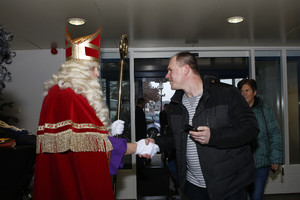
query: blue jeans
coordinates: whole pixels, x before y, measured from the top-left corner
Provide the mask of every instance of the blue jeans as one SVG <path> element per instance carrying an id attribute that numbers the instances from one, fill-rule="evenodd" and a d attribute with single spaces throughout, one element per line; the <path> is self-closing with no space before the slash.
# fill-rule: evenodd
<path id="1" fill-rule="evenodd" d="M 177 183 L 178 181 L 178 173 L 176 161 L 175 159 L 171 160 L 167 160 L 167 162 L 166 162 L 169 169 L 173 178 L 174 178 Z"/>
<path id="2" fill-rule="evenodd" d="M 202 188 L 195 185 L 187 181 L 187 188 L 188 200 L 209 200 L 209 195 L 208 197 L 207 189 L 206 188 Z M 228 197 L 224 200 L 247 200 L 247 190 L 245 189 L 243 189 L 234 194 L 229 197 Z"/>
<path id="3" fill-rule="evenodd" d="M 253 200 L 263 200 L 263 197 L 266 181 L 269 174 L 270 169 L 269 167 L 267 168 L 257 168 L 255 171 L 255 179 L 253 184 L 251 184 L 249 191 L 250 199 Z"/>

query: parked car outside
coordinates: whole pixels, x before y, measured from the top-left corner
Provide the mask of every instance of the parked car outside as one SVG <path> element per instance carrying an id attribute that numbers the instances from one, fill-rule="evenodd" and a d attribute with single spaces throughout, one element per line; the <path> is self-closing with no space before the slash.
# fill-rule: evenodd
<path id="1" fill-rule="evenodd" d="M 160 131 L 159 116 L 153 115 L 147 115 L 146 113 L 147 129 L 147 136 L 153 138 L 160 135 Z"/>

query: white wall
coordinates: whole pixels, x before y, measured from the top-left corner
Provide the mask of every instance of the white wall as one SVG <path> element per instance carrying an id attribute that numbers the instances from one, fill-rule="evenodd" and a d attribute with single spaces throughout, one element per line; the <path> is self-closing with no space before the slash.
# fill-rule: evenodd
<path id="1" fill-rule="evenodd" d="M 18 128 L 23 128 L 27 130 L 32 133 L 36 134 L 37 125 L 38 125 L 40 111 L 43 100 L 43 83 L 51 78 L 52 74 L 56 73 L 61 65 L 65 60 L 64 56 L 65 54 L 63 49 L 59 49 L 57 55 L 52 55 L 49 48 L 49 50 L 32 50 L 16 51 L 16 57 L 14 57 L 12 63 L 6 66 L 12 77 L 12 82 L 6 82 L 6 87 L 4 88 L 2 98 L 13 101 L 15 103 L 14 108 L 15 115 L 20 121 L 17 125 Z"/>

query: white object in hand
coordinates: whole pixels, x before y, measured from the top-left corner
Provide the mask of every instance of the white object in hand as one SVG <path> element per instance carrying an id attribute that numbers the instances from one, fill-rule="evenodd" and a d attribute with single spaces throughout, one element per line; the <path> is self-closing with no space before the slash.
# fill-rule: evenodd
<path id="1" fill-rule="evenodd" d="M 148 145 L 146 145 L 145 140 L 146 139 L 142 139 L 135 143 L 137 143 L 137 150 L 135 154 L 135 155 L 139 154 L 137 155 L 143 155 L 148 154 L 152 157 L 151 158 L 160 150 L 158 145 L 155 144 L 150 142 Z"/>
<path id="2" fill-rule="evenodd" d="M 124 130 L 124 121 L 120 120 L 118 120 L 114 121 L 111 125 L 111 133 L 113 136 L 122 134 Z"/>

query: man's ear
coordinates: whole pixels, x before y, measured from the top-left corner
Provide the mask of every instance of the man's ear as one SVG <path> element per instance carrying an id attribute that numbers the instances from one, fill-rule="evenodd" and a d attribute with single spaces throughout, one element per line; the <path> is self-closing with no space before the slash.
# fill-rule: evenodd
<path id="1" fill-rule="evenodd" d="M 189 65 L 186 64 L 184 67 L 184 74 L 187 75 L 188 75 L 191 69 Z"/>

